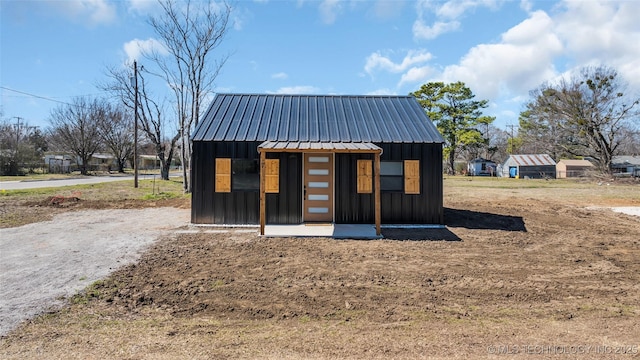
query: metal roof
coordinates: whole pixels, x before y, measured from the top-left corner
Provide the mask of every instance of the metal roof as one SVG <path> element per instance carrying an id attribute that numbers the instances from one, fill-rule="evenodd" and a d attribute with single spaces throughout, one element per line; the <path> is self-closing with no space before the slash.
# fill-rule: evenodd
<path id="1" fill-rule="evenodd" d="M 611 161 L 612 165 L 624 166 L 635 165 L 637 166 L 640 165 L 640 156 L 635 156 L 624 155 L 620 156 L 613 156 Z"/>
<path id="2" fill-rule="evenodd" d="M 361 96 L 313 95 L 244 94 L 217 94 L 192 135 L 192 141 L 280 141 L 317 143 L 342 142 L 444 143 L 443 138 L 416 99 L 411 96 Z"/>
<path id="3" fill-rule="evenodd" d="M 275 142 L 267 141 L 258 146 L 259 152 L 261 149 L 279 151 L 293 151 L 300 150 L 323 151 L 327 150 L 345 152 L 366 152 L 370 153 L 377 152 L 382 152 L 382 149 L 376 145 L 371 143 L 359 143 L 337 142 L 327 142 L 323 143 L 313 142 Z"/>
<path id="4" fill-rule="evenodd" d="M 550 165 L 555 166 L 556 164 L 554 160 L 547 154 L 531 154 L 527 155 L 510 155 L 506 162 L 507 163 L 511 161 L 519 166 L 546 166 Z"/>

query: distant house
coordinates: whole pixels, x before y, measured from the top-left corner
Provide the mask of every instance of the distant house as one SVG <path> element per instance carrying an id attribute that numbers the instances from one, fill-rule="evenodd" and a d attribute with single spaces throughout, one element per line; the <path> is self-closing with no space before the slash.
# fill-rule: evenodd
<path id="1" fill-rule="evenodd" d="M 94 153 L 91 157 L 88 164 L 90 169 L 95 171 L 96 170 L 105 171 L 109 169 L 114 169 L 118 167 L 115 164 L 115 158 L 112 154 L 102 153 Z M 82 165 L 82 159 L 78 158 L 77 163 Z"/>
<path id="2" fill-rule="evenodd" d="M 244 94 L 217 94 L 193 134 L 192 199 L 191 222 L 198 224 L 259 224 L 263 234 L 265 224 L 335 223 L 340 224 L 375 224 L 379 235 L 379 224 L 443 224 L 442 137 L 416 99 L 410 96 L 355 96 Z"/>
<path id="3" fill-rule="evenodd" d="M 622 174 L 631 176 L 640 177 L 640 156 L 630 156 L 615 156 L 612 158 L 611 167 L 612 173 L 617 174 Z"/>
<path id="4" fill-rule="evenodd" d="M 82 159 L 75 155 L 68 153 L 51 152 L 44 155 L 44 163 L 50 173 L 67 173 L 77 171 L 82 164 Z M 113 155 L 104 153 L 94 153 L 89 160 L 88 167 L 89 171 L 106 171 L 109 169 L 116 169 L 115 158 Z"/>
<path id="5" fill-rule="evenodd" d="M 586 160 L 576 159 L 562 159 L 556 163 L 556 178 L 562 178 L 581 177 L 585 176 L 587 171 L 595 169 L 593 165 L 590 161 Z"/>
<path id="6" fill-rule="evenodd" d="M 160 169 L 161 164 L 159 159 L 157 155 L 146 155 L 138 155 L 139 159 L 140 169 L 147 170 Z M 180 164 L 180 159 L 173 155 L 170 168 L 175 169 L 179 168 Z"/>
<path id="7" fill-rule="evenodd" d="M 468 163 L 467 168 L 467 174 L 471 176 L 496 176 L 496 172 L 497 164 L 490 160 L 482 158 L 476 158 Z"/>
<path id="8" fill-rule="evenodd" d="M 69 154 L 59 153 L 47 153 L 44 157 L 45 168 L 46 166 L 49 173 L 68 173 L 72 170 L 72 166 L 75 167 L 75 162 L 73 156 Z"/>
<path id="9" fill-rule="evenodd" d="M 498 171 L 499 175 L 503 177 L 518 178 L 522 179 L 527 178 L 533 179 L 540 178 L 556 178 L 556 163 L 548 154 L 527 154 L 525 155 L 510 155 L 500 167 Z"/>

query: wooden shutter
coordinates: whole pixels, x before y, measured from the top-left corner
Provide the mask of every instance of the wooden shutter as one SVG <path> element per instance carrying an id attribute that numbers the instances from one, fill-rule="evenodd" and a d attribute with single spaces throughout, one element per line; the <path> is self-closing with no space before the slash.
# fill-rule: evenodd
<path id="1" fill-rule="evenodd" d="M 215 186 L 215 192 L 231 192 L 231 158 L 216 158 L 216 165 Z"/>
<path id="2" fill-rule="evenodd" d="M 404 170 L 405 194 L 420 194 L 420 167 L 419 160 L 404 160 Z"/>
<path id="3" fill-rule="evenodd" d="M 372 193 L 372 160 L 357 160 L 357 193 Z"/>
<path id="4" fill-rule="evenodd" d="M 265 193 L 279 193 L 279 159 L 265 159 Z"/>

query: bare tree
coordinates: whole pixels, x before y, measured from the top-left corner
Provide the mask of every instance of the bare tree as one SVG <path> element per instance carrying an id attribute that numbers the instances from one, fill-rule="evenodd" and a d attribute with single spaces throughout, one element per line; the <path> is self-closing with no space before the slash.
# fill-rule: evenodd
<path id="1" fill-rule="evenodd" d="M 165 48 L 170 53 L 169 59 L 156 51 L 145 55 L 158 65 L 174 95 L 180 135 L 181 160 L 183 165 L 184 190 L 189 193 L 190 187 L 187 165 L 190 164 L 191 144 L 188 137 L 193 127 L 197 125 L 204 99 L 212 90 L 214 82 L 218 75 L 228 56 L 221 56 L 217 59 L 213 59 L 213 52 L 219 47 L 227 32 L 231 10 L 230 5 L 225 2 L 219 3 L 212 1 L 193 1 L 178 2 L 174 0 L 158 0 L 163 10 L 162 15 L 150 17 L 149 21 Z"/>
<path id="2" fill-rule="evenodd" d="M 62 105 L 52 111 L 50 115 L 51 131 L 51 140 L 59 148 L 72 153 L 77 156 L 80 161 L 79 167 L 82 174 L 86 175 L 89 169 L 88 165 L 93 155 L 101 149 L 103 144 L 99 126 L 100 119 L 104 118 L 104 102 L 100 100 L 80 97 L 74 99 L 71 104 L 66 105 Z"/>
<path id="3" fill-rule="evenodd" d="M 637 124 L 640 105 L 640 98 L 625 94 L 626 86 L 620 79 L 614 69 L 604 66 L 583 68 L 569 80 L 562 80 L 555 84 L 546 84 L 531 93 L 533 98 L 527 105 L 527 118 L 533 123 L 547 129 L 546 137 L 555 139 L 554 146 L 558 146 L 566 153 L 575 156 L 588 156 L 594 159 L 602 172 L 610 172 L 610 165 L 612 157 L 617 154 L 622 143 L 624 130 Z"/>
<path id="4" fill-rule="evenodd" d="M 47 140 L 37 126 L 31 126 L 23 118 L 16 117 L 14 123 L 7 119 L 0 120 L 0 175 L 18 175 L 23 172 L 26 168 L 30 171 L 39 166 L 42 166 L 42 157 L 47 149 Z"/>
<path id="5" fill-rule="evenodd" d="M 126 161 L 132 156 L 134 144 L 133 123 L 133 115 L 111 104 L 105 104 L 104 115 L 99 122 L 99 128 L 102 139 L 106 148 L 108 148 L 116 160 L 117 164 L 117 172 L 124 173 Z"/>
<path id="6" fill-rule="evenodd" d="M 173 130 L 167 130 L 167 126 L 163 116 L 164 112 L 162 107 L 159 102 L 154 100 L 154 96 L 148 90 L 147 83 L 144 72 L 138 72 L 139 109 L 138 107 L 139 122 L 138 127 L 142 130 L 146 137 L 153 145 L 156 155 L 160 162 L 161 178 L 164 180 L 169 180 L 169 173 L 177 142 L 180 137 L 180 132 Z M 107 72 L 112 81 L 99 87 L 106 91 L 110 92 L 119 98 L 126 107 L 132 112 L 134 111 L 135 94 L 135 90 L 131 84 L 130 78 L 133 76 L 130 65 L 125 68 L 108 68 Z M 165 134 L 171 133 L 169 137 Z"/>

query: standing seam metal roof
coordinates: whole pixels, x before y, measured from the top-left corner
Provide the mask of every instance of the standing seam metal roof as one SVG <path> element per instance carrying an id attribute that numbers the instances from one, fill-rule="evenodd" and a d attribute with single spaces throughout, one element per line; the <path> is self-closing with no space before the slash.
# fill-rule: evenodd
<path id="1" fill-rule="evenodd" d="M 217 94 L 192 135 L 192 141 L 284 141 L 307 142 L 382 142 L 405 143 L 444 143 L 443 138 L 415 98 L 411 96 L 352 96 L 330 95 L 287 95 L 265 94 Z"/>
<path id="2" fill-rule="evenodd" d="M 514 162 L 519 166 L 546 166 L 550 165 L 555 166 L 556 164 L 554 160 L 550 156 L 546 154 L 532 154 L 530 155 L 511 155 L 507 161 L 508 163 L 510 158 Z"/>

